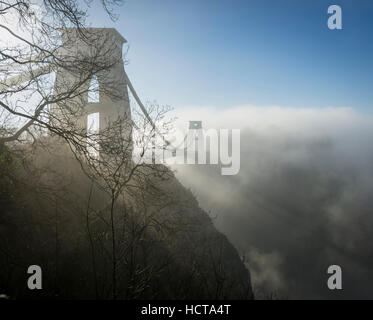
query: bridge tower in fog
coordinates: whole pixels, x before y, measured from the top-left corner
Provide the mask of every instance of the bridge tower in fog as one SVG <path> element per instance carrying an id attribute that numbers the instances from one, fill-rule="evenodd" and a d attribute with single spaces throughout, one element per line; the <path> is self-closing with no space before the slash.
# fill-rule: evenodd
<path id="1" fill-rule="evenodd" d="M 90 83 L 85 84 L 87 92 L 77 98 L 76 104 L 80 106 L 80 112 L 74 120 L 74 125 L 88 132 L 92 129 L 96 134 L 109 127 L 110 123 L 114 122 L 120 118 L 125 119 L 131 119 L 130 103 L 129 102 L 127 77 L 125 73 L 122 55 L 122 46 L 126 41 L 115 29 L 109 28 L 88 28 L 83 31 L 90 40 L 86 42 L 77 29 L 61 29 L 62 37 L 62 50 L 59 52 L 62 58 L 68 61 L 69 57 L 77 57 L 81 56 L 85 59 L 92 57 L 93 60 L 100 53 L 107 62 L 112 62 L 111 68 L 103 68 L 103 70 L 93 74 Z M 54 90 L 63 92 L 68 90 L 69 86 L 79 83 L 81 75 L 74 73 L 74 69 L 70 71 L 66 68 L 57 69 Z M 63 119 L 64 106 L 51 105 L 50 114 L 50 122 L 54 119 Z M 67 106 L 71 108 L 75 106 Z"/>

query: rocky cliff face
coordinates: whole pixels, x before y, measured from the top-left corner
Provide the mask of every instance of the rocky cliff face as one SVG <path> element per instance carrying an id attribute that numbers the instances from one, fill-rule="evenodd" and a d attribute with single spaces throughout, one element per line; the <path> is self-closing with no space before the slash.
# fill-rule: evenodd
<path id="1" fill-rule="evenodd" d="M 217 231 L 207 213 L 201 209 L 192 193 L 181 185 L 170 171 L 163 166 L 158 168 L 162 175 L 142 171 L 140 180 L 132 186 L 123 189 L 114 206 L 110 207 L 110 195 L 100 186 L 100 182 L 90 179 L 82 172 L 80 164 L 65 149 L 53 155 L 39 150 L 27 158 L 27 166 L 23 165 L 25 159 L 14 159 L 1 163 L 0 172 L 7 176 L 7 185 L 2 190 L 0 197 L 2 208 L 0 223 L 1 236 L 0 249 L 0 293 L 8 294 L 12 298 L 105 299 L 253 299 L 249 273 L 236 250 L 225 236 Z M 32 264 L 39 264 L 43 271 L 43 290 L 36 292 L 27 289 L 25 275 L 27 267 Z"/>

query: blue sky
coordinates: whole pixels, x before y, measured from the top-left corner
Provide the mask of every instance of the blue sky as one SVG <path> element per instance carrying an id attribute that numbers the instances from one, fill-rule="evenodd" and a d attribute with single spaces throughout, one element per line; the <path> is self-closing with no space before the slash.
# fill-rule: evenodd
<path id="1" fill-rule="evenodd" d="M 127 71 L 142 100 L 154 100 L 174 107 L 199 106 L 210 106 L 225 108 L 240 105 L 303 107 L 352 107 L 365 112 L 373 111 L 373 1 L 297 0 L 128 0 L 116 10 L 120 17 L 115 23 L 104 17 L 101 11 L 94 7 L 89 20 L 93 26 L 115 27 L 128 41 L 129 46 Z M 330 31 L 327 27 L 327 8 L 333 4 L 341 5 L 343 12 L 343 30 Z"/>

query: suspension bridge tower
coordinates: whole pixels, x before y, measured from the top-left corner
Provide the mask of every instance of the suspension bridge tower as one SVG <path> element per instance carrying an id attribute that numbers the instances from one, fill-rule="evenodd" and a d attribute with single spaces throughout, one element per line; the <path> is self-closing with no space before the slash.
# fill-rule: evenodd
<path id="1" fill-rule="evenodd" d="M 126 41 L 114 28 L 86 28 L 83 37 L 77 29 L 61 29 L 62 39 L 61 51 L 59 52 L 62 61 L 69 61 L 70 57 L 77 63 L 76 57 L 81 57 L 82 61 L 97 61 L 97 65 L 94 66 L 98 71 L 92 75 L 90 81 L 85 81 L 84 85 L 81 85 L 82 94 L 69 101 L 69 105 L 57 104 L 51 105 L 50 114 L 50 121 L 60 120 L 66 118 L 66 125 L 71 124 L 88 132 L 92 125 L 98 133 L 109 127 L 111 123 L 116 121 L 120 118 L 125 119 L 131 119 L 130 103 L 129 102 L 127 77 L 125 73 L 122 55 L 122 46 Z M 67 63 L 63 68 L 57 68 L 54 90 L 59 93 L 66 92 L 81 82 L 85 75 L 75 71 L 72 67 L 70 70 Z M 77 116 L 71 119 L 71 109 L 77 109 Z M 68 110 L 70 118 L 64 117 L 64 110 Z M 107 66 L 100 69 L 101 64 Z"/>

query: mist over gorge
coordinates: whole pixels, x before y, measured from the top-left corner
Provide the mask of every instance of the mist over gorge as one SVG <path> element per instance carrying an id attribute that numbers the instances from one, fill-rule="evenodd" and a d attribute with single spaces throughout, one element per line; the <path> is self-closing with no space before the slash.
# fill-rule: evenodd
<path id="1" fill-rule="evenodd" d="M 185 186 L 190 187 L 203 208 L 214 218 L 214 223 L 233 243 L 240 253 L 245 255 L 251 274 L 254 292 L 266 295 L 274 292 L 283 298 L 367 298 L 373 294 L 373 246 L 370 239 L 373 228 L 372 208 L 373 172 L 373 120 L 370 115 L 357 112 L 350 108 L 290 108 L 249 106 L 229 109 L 197 108 L 206 129 L 212 127 L 241 128 L 241 169 L 237 176 L 222 177 L 216 167 L 205 165 L 195 166 L 191 165 L 175 166 L 177 176 Z M 326 283 L 328 278 L 327 269 L 332 264 L 340 265 L 343 271 L 343 289 L 338 292 L 328 290 Z M 189 108 L 179 112 L 179 119 L 191 119 L 196 110 Z"/>

